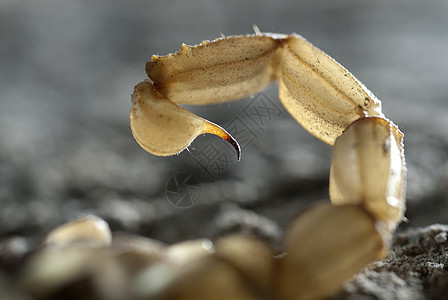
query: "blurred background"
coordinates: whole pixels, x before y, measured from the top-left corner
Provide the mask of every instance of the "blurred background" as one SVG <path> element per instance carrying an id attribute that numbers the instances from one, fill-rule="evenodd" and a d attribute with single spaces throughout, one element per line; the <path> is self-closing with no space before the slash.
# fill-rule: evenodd
<path id="1" fill-rule="evenodd" d="M 143 68 L 152 55 L 177 51 L 182 43 L 195 44 L 225 35 L 253 33 L 253 23 L 263 32 L 298 33 L 333 57 L 348 69 L 382 100 L 384 114 L 395 122 L 405 134 L 406 155 L 408 170 L 408 223 L 401 225 L 400 229 L 438 223 L 448 223 L 448 97 L 446 91 L 448 83 L 448 2 L 441 0 L 392 0 L 226 1 L 166 1 L 2 0 L 0 4 L 0 241 L 11 236 L 41 234 L 62 223 L 86 214 L 95 214 L 105 219 L 114 231 L 130 231 L 168 242 L 203 237 L 215 237 L 234 231 L 253 233 L 277 246 L 291 218 L 310 203 L 328 198 L 328 176 L 331 158 L 331 148 L 308 134 L 286 113 L 278 100 L 276 86 L 271 86 L 261 93 L 237 102 L 189 109 L 229 129 L 244 128 L 242 160 L 236 164 L 234 153 L 216 138 L 208 135 L 199 137 L 188 150 L 175 157 L 163 158 L 150 155 L 138 146 L 131 134 L 128 117 L 133 86 L 147 77 Z M 206 155 L 211 148 L 215 151 L 214 159 Z"/>

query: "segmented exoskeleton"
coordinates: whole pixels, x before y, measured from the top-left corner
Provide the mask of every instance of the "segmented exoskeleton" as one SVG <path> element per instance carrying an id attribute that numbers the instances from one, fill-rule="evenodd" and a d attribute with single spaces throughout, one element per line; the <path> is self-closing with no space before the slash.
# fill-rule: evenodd
<path id="1" fill-rule="evenodd" d="M 275 259 L 269 255 L 263 255 L 258 262 L 235 263 L 241 253 L 216 249 L 216 253 L 206 258 L 208 263 L 196 263 L 197 268 L 221 268 L 222 261 L 231 265 L 248 278 L 245 295 L 232 292 L 235 286 L 215 287 L 233 295 L 232 299 L 260 299 L 260 294 L 283 299 L 312 299 L 326 297 L 370 262 L 384 257 L 392 234 L 403 217 L 405 206 L 405 180 L 406 172 L 403 144 L 403 135 L 397 127 L 382 114 L 380 101 L 346 69 L 329 56 L 298 35 L 265 34 L 221 38 L 195 46 L 182 45 L 179 53 L 152 57 L 152 61 L 145 64 L 149 79 L 136 85 L 133 95 L 130 115 L 131 129 L 136 140 L 148 152 L 161 156 L 177 154 L 190 145 L 194 138 L 203 133 L 215 134 L 231 142 L 240 156 L 239 144 L 224 129 L 182 108 L 177 104 L 207 104 L 237 100 L 260 91 L 274 80 L 279 85 L 279 99 L 290 114 L 313 135 L 334 147 L 330 176 L 330 204 L 319 204 L 304 211 L 292 222 L 285 236 L 285 256 Z M 162 299 L 221 299 L 219 295 L 211 298 L 209 293 L 193 292 L 191 286 L 186 287 L 181 278 L 172 282 L 178 287 L 165 290 L 159 295 Z M 268 281 L 257 279 L 253 272 L 262 274 Z M 187 277 L 200 271 L 194 269 Z"/>

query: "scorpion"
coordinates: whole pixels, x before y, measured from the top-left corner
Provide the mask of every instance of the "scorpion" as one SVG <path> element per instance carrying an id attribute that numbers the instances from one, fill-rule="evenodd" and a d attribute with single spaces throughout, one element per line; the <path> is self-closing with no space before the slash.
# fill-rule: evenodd
<path id="1" fill-rule="evenodd" d="M 95 216 L 88 216 L 53 229 L 36 248 L 22 250 L 22 242 L 12 249 L 20 249 L 8 256 L 7 248 L 0 258 L 11 257 L 10 263 L 24 263 L 13 289 L 1 290 L 6 286 L 0 275 L 0 298 L 10 299 L 10 293 L 23 292 L 25 296 L 16 299 L 48 299 L 223 300 L 278 300 L 321 299 L 331 297 L 351 278 L 372 262 L 385 258 L 391 246 L 393 233 L 404 218 L 406 171 L 402 131 L 382 114 L 381 103 L 368 89 L 340 64 L 297 34 L 284 35 L 257 32 L 252 35 L 223 37 L 194 46 L 182 45 L 178 53 L 153 57 L 146 65 L 147 79 L 137 84 L 131 97 L 130 126 L 136 141 L 149 153 L 160 156 L 172 156 L 186 149 L 197 136 L 208 133 L 221 137 L 233 146 L 239 160 L 242 153 L 239 144 L 225 129 L 182 108 L 179 104 L 207 104 L 231 101 L 249 96 L 263 89 L 274 80 L 279 85 L 279 98 L 286 110 L 310 133 L 333 147 L 329 186 L 329 201 L 316 203 L 299 213 L 289 224 L 284 235 L 282 250 L 278 252 L 258 238 L 241 234 L 233 234 L 211 241 L 207 239 L 190 240 L 167 245 L 150 238 L 126 234 L 113 234 L 105 221 Z"/>
<path id="2" fill-rule="evenodd" d="M 146 63 L 146 72 L 149 78 L 135 86 L 130 114 L 130 125 L 135 140 L 149 153 L 159 156 L 168 156 L 176 154 L 187 148 L 196 137 L 205 133 L 217 135 L 231 143 L 240 159 L 241 151 L 237 142 L 225 129 L 182 108 L 179 104 L 200 105 L 232 101 L 247 97 L 262 90 L 274 80 L 279 86 L 279 100 L 297 122 L 313 135 L 333 147 L 329 189 L 330 203 L 317 204 L 300 213 L 289 225 L 284 238 L 284 256 L 273 258 L 267 254 L 249 258 L 245 263 L 234 264 L 237 269 L 248 277 L 244 296 L 233 287 L 214 287 L 218 291 L 225 291 L 227 299 L 318 299 L 327 297 L 339 289 L 344 282 L 372 262 L 384 258 L 390 246 L 392 236 L 398 224 L 404 219 L 406 171 L 402 131 L 382 114 L 381 101 L 345 68 L 328 55 L 297 34 L 288 35 L 257 32 L 251 35 L 221 37 L 213 41 L 203 41 L 200 45 L 190 46 L 183 44 L 178 52 L 164 56 L 153 55 L 151 61 Z M 197 292 L 193 298 L 187 287 L 171 290 L 165 299 L 221 299 L 220 296 Z M 232 262 L 236 253 L 227 252 L 226 260 Z M 270 280 L 256 279 L 261 274 Z"/>
<path id="3" fill-rule="evenodd" d="M 297 122 L 313 135 L 333 147 L 329 192 L 330 203 L 317 204 L 300 213 L 289 225 L 284 238 L 284 255 L 274 259 L 268 255 L 262 255 L 256 263 L 254 257 L 244 264 L 235 267 L 244 273 L 265 272 L 267 280 L 256 280 L 257 274 L 249 274 L 248 289 L 253 297 L 246 296 L 232 297 L 236 293 L 231 287 L 225 290 L 229 299 L 318 299 L 327 297 L 340 288 L 344 282 L 372 262 L 384 258 L 391 243 L 392 236 L 398 224 L 404 219 L 406 171 L 402 133 L 394 123 L 386 118 L 381 110 L 381 101 L 345 68 L 328 55 L 297 34 L 288 35 L 258 32 L 251 35 L 221 37 L 213 41 L 205 41 L 195 46 L 182 45 L 179 52 L 164 56 L 152 55 L 152 61 L 146 63 L 146 72 L 149 78 L 135 86 L 130 114 L 130 124 L 134 139 L 149 153 L 160 156 L 174 155 L 187 148 L 196 137 L 205 133 L 217 135 L 234 145 L 239 160 L 241 152 L 237 142 L 225 129 L 182 108 L 179 104 L 200 105 L 232 101 L 247 97 L 262 90 L 274 80 L 279 86 L 279 100 Z M 190 299 L 190 290 L 179 288 L 169 294 L 175 298 Z M 198 294 L 196 299 L 222 299 L 215 294 L 206 298 Z M 229 253 L 227 260 L 232 261 L 236 259 Z M 260 265 L 272 266 L 264 269 Z"/>

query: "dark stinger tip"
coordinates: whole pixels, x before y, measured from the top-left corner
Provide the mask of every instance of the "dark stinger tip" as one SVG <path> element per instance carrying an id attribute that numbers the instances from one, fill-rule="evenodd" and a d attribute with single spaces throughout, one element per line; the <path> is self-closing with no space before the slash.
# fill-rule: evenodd
<path id="1" fill-rule="evenodd" d="M 228 136 L 224 139 L 227 141 L 233 146 L 237 153 L 237 158 L 239 162 L 241 158 L 241 149 L 239 144 L 229 133 Z"/>

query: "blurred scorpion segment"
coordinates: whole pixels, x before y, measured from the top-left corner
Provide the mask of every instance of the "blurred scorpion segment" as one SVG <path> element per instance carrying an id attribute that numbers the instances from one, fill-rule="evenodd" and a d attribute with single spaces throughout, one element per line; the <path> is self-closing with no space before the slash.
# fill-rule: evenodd
<path id="1" fill-rule="evenodd" d="M 288 112 L 311 134 L 330 145 L 334 145 L 330 177 L 330 203 L 314 205 L 297 216 L 286 231 L 283 257 L 273 259 L 268 250 L 253 251 L 264 254 L 258 258 L 266 262 L 264 270 L 251 275 L 252 266 L 238 258 L 239 253 L 227 244 L 228 250 L 202 257 L 190 273 L 184 270 L 176 283 L 168 284 L 160 299 L 225 299 L 213 292 L 218 282 L 210 282 L 210 286 L 202 291 L 190 291 L 181 283 L 192 274 L 202 274 L 200 270 L 225 270 L 227 276 L 236 282 L 222 288 L 239 299 L 319 299 L 327 297 L 342 287 L 343 283 L 373 261 L 384 258 L 390 244 L 393 232 L 404 217 L 406 169 L 404 156 L 403 135 L 394 123 L 385 118 L 381 110 L 381 102 L 347 70 L 333 59 L 300 36 L 265 33 L 252 35 L 227 37 L 193 46 L 182 45 L 179 52 L 165 56 L 152 56 L 152 61 L 146 64 L 148 79 L 136 85 L 132 98 L 130 121 L 132 132 L 136 140 L 146 151 L 159 156 L 174 155 L 187 148 L 197 136 L 206 133 L 214 134 L 230 142 L 240 156 L 240 146 L 225 129 L 182 108 L 179 104 L 203 105 L 238 100 L 260 91 L 273 81 L 278 83 L 280 100 Z M 230 292 L 234 288 L 242 289 L 240 276 L 245 278 L 244 295 Z M 227 270 L 227 263 L 233 266 Z"/>
<path id="2" fill-rule="evenodd" d="M 405 207 L 405 186 L 406 172 L 403 141 L 403 135 L 393 123 L 383 118 L 372 117 L 358 120 L 351 124 L 349 128 L 337 139 L 333 149 L 333 157 L 330 172 L 330 186 L 329 190 L 331 202 L 336 205 L 353 204 L 361 205 L 390 232 L 393 232 L 398 224 L 403 218 Z"/>

